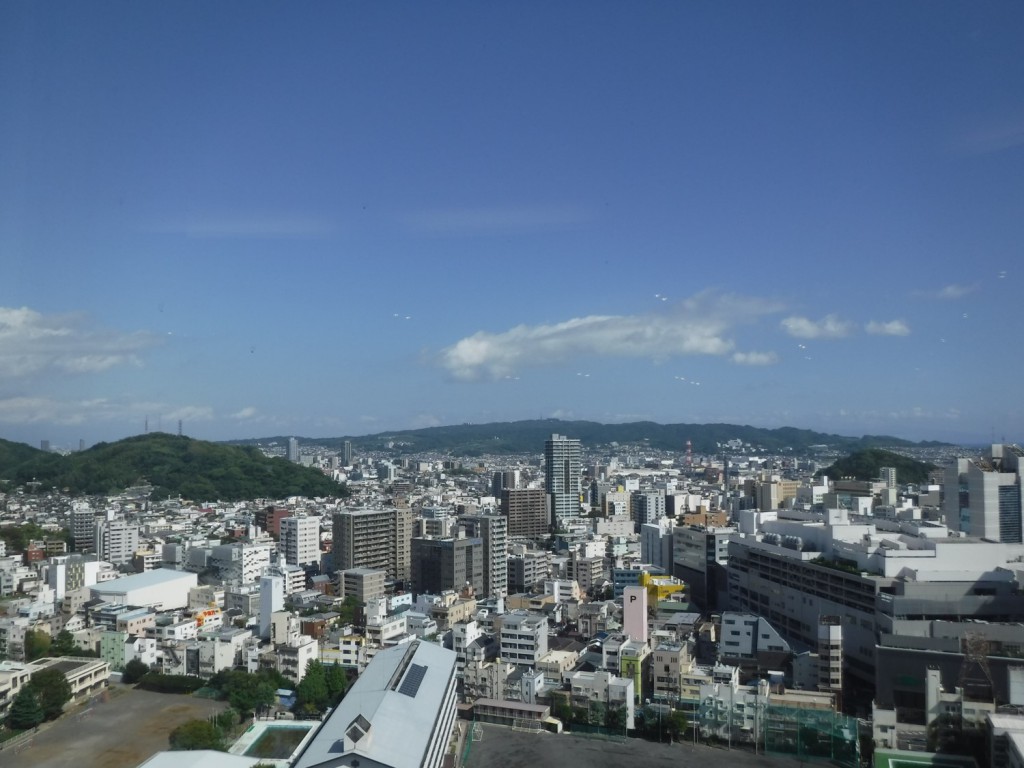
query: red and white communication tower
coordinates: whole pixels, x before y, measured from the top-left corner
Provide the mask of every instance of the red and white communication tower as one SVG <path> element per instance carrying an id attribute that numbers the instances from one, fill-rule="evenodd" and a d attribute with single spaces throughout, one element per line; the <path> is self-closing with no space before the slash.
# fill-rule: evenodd
<path id="1" fill-rule="evenodd" d="M 686 447 L 685 466 L 688 471 L 692 469 L 693 458 L 692 453 L 692 444 L 690 440 L 686 440 Z"/>

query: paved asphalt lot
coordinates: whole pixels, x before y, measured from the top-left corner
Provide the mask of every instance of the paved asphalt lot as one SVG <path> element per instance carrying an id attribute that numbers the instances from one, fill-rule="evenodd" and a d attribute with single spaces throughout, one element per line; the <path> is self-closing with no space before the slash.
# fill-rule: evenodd
<path id="1" fill-rule="evenodd" d="M 185 695 L 155 693 L 117 685 L 110 688 L 105 701 L 100 697 L 88 703 L 67 707 L 61 719 L 42 728 L 33 738 L 30 746 L 0 750 L 0 765 L 4 768 L 134 768 L 157 752 L 168 749 L 168 736 L 175 727 L 191 719 L 205 718 L 226 708 L 226 703 L 207 700 Z"/>
<path id="2" fill-rule="evenodd" d="M 588 768 L 620 768 L 633 765 L 649 768 L 677 768 L 681 765 L 698 765 L 703 768 L 798 768 L 799 762 L 790 758 L 768 757 L 743 750 L 695 745 L 689 743 L 663 744 L 630 738 L 623 743 L 600 740 L 565 734 L 558 735 L 545 733 L 533 734 L 514 731 L 507 727 L 483 724 L 483 739 L 472 744 L 466 768 L 567 768 L 571 766 L 584 766 Z"/>

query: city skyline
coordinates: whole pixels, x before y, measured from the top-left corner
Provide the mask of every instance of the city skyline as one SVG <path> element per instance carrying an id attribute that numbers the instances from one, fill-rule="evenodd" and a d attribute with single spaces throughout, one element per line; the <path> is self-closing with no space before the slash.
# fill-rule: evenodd
<path id="1" fill-rule="evenodd" d="M 727 423 L 968 443 L 1023 439 L 1024 411 L 1005 385 L 1024 376 L 1024 359 L 1013 351 L 1024 324 L 1014 308 L 1023 280 L 1015 266 L 1024 233 L 1024 58 L 1018 49 L 1024 14 L 1020 3 L 958 4 L 613 4 L 308 4 L 298 8 L 266 4 L 82 5 L 59 1 L 59 11 L 23 3 L 0 6 L 0 89 L 9 117 L 0 128 L 0 438 L 67 449 L 159 429 L 214 441 L 278 435 L 329 437 L 440 425 L 556 417 L 600 422 Z"/>

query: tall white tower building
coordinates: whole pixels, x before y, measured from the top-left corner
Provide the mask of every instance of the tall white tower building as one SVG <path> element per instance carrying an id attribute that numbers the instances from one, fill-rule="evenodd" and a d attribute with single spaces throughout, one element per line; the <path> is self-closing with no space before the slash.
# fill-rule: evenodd
<path id="1" fill-rule="evenodd" d="M 286 563 L 290 565 L 303 566 L 320 562 L 320 522 L 318 517 L 293 517 L 282 518 L 280 525 L 280 551 L 284 555 Z"/>
<path id="2" fill-rule="evenodd" d="M 576 518 L 580 516 L 580 498 L 582 465 L 581 460 L 581 445 L 579 440 L 552 433 L 551 438 L 545 442 L 545 491 L 547 495 L 548 514 L 551 525 L 556 526 L 565 519 Z"/>

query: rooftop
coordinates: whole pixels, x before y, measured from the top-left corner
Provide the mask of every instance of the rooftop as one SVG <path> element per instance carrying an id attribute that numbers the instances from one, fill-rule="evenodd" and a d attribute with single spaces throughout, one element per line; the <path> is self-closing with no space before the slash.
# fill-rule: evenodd
<path id="1" fill-rule="evenodd" d="M 294 763 L 292 768 L 308 768 L 327 764 L 338 765 L 344 756 L 364 757 L 371 764 L 401 768 L 421 765 L 440 713 L 445 702 L 454 673 L 456 656 L 454 652 L 424 641 L 415 641 L 379 652 Z"/>
<path id="2" fill-rule="evenodd" d="M 119 593 L 130 590 L 140 589 L 178 582 L 190 581 L 194 586 L 197 580 L 197 574 L 189 572 L 166 569 L 155 569 L 147 572 L 131 575 L 90 586 L 91 591 L 98 594 L 111 593 Z"/>

